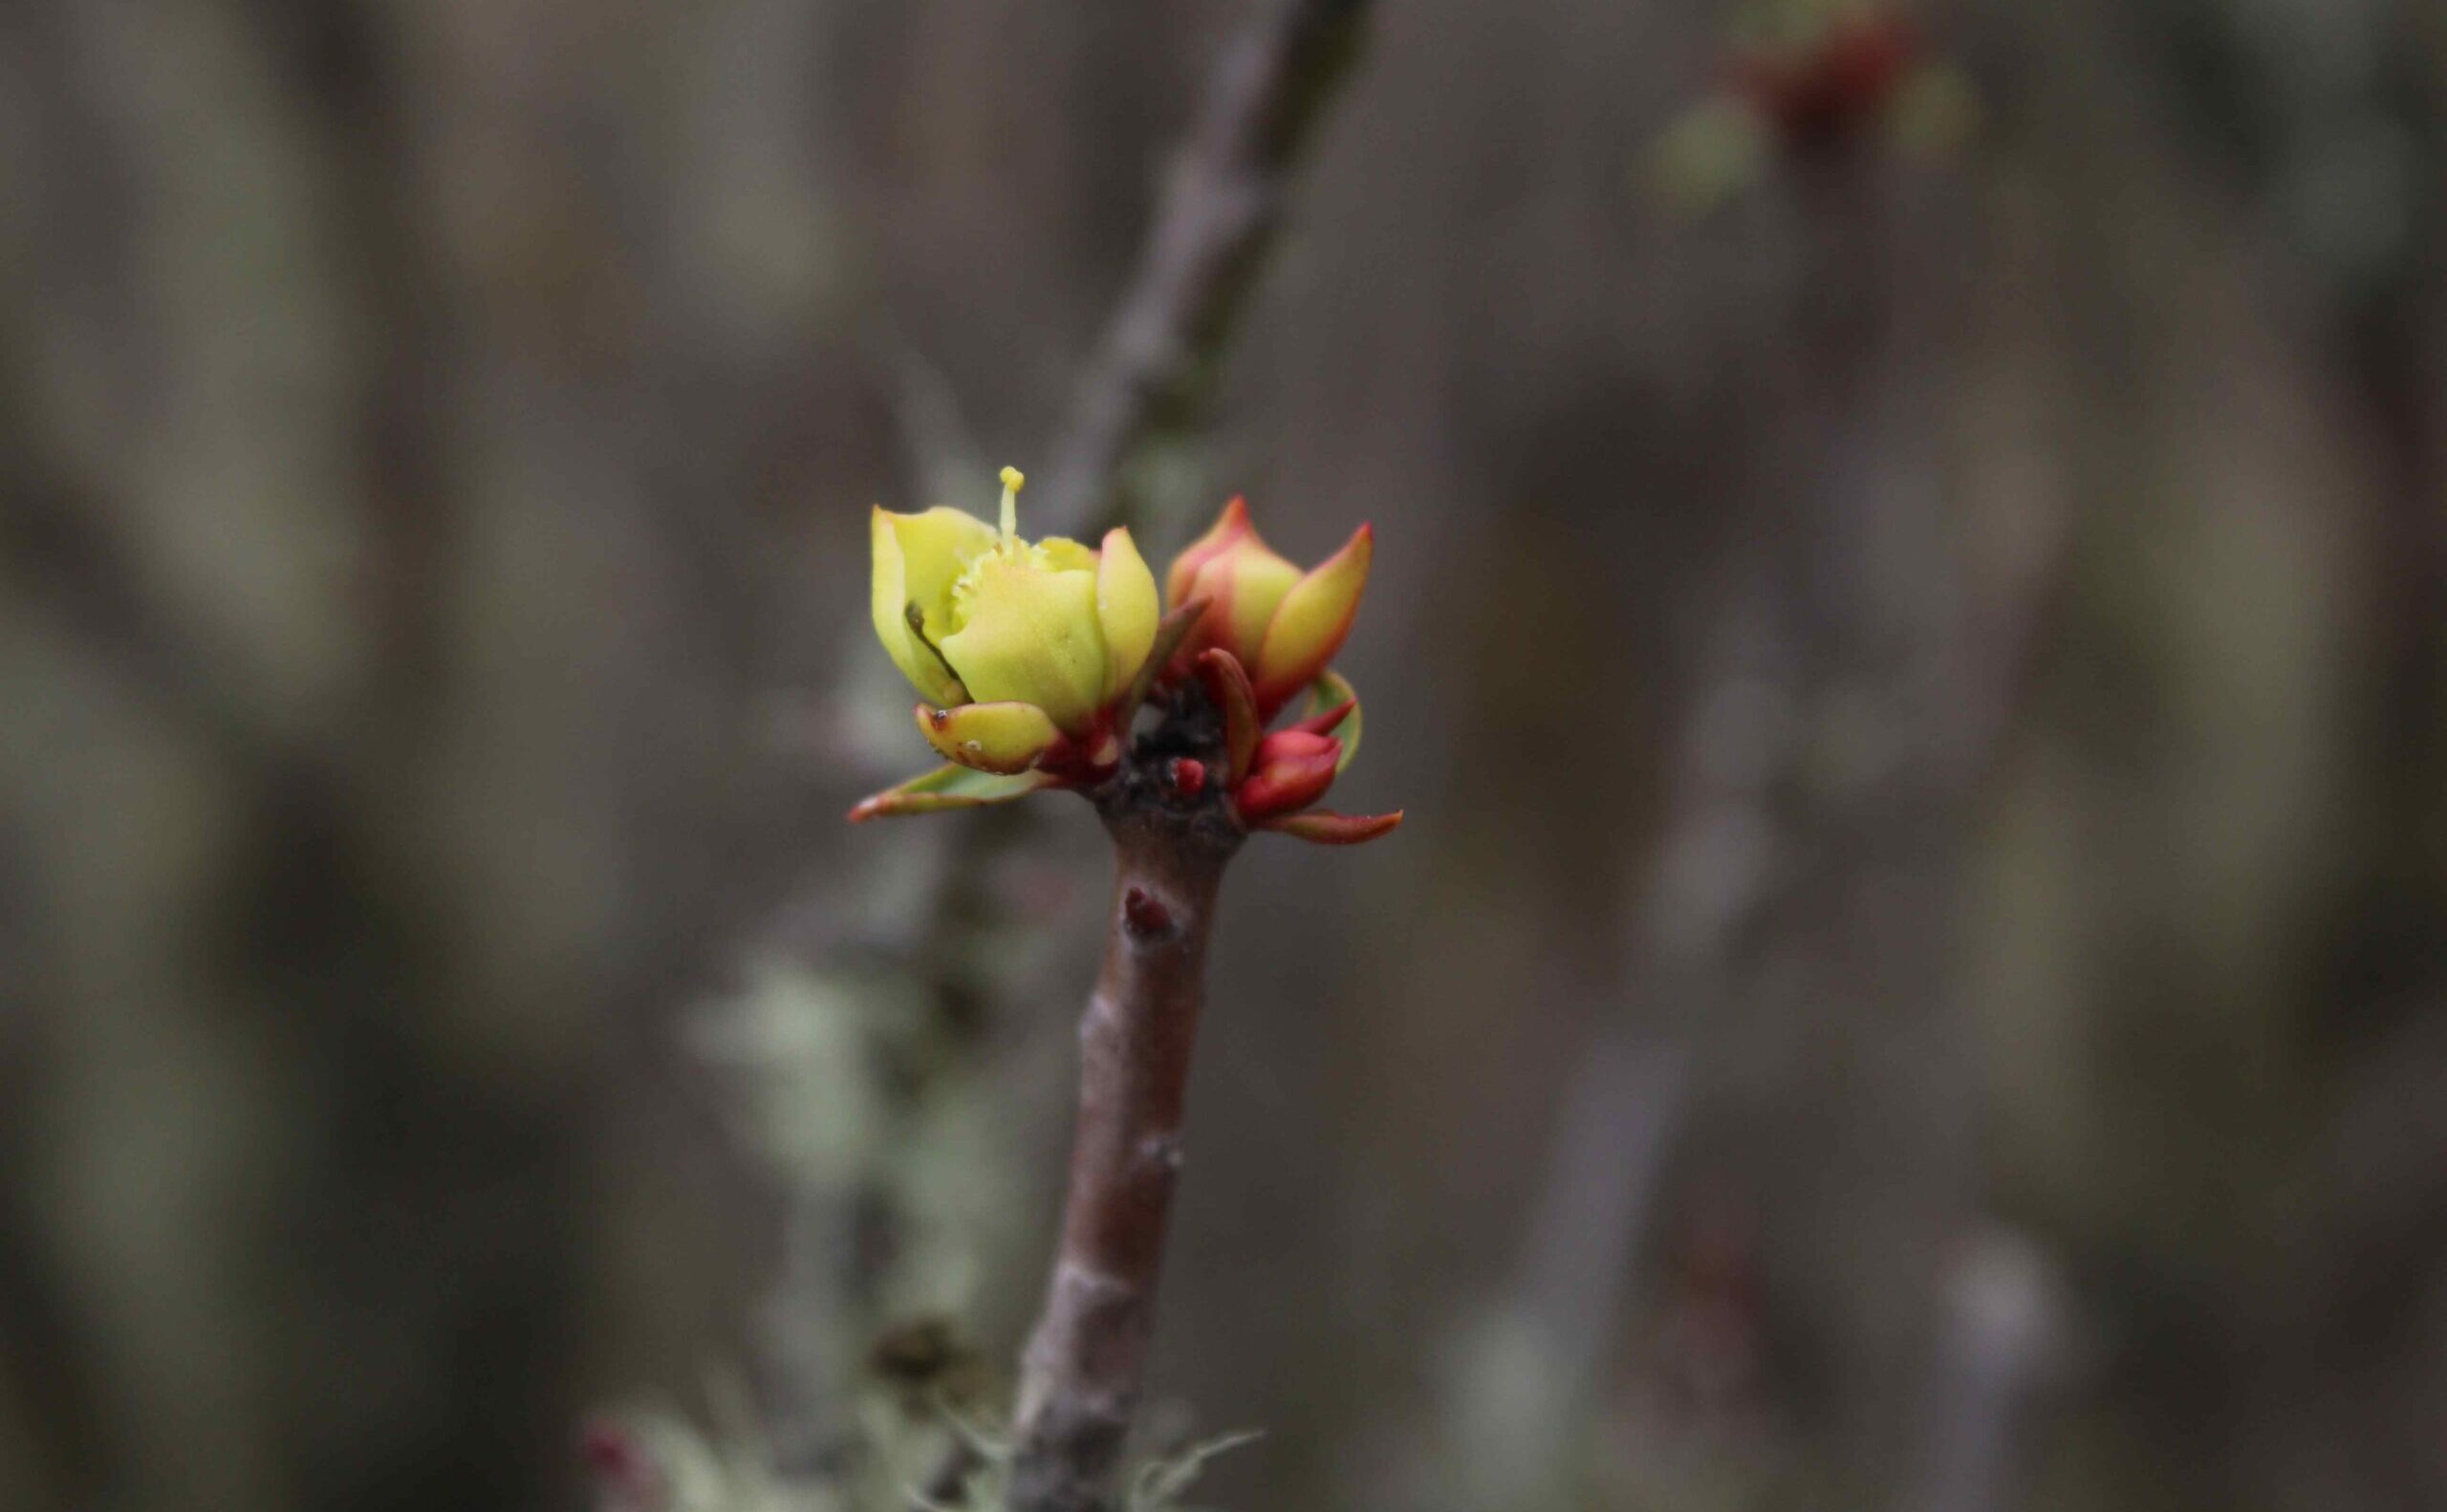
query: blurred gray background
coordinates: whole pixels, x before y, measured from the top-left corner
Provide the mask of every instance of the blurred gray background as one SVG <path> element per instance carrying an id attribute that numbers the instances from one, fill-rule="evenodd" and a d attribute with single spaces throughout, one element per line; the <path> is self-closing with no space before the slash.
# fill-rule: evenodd
<path id="1" fill-rule="evenodd" d="M 1355 853 L 1254 843 L 1227 887 L 1159 1347 L 1151 1447 L 1260 1426 L 1200 1493 L 1236 1508 L 2392 1509 L 2447 1506 L 2447 17 L 2434 0 L 1960 0 L 1914 12 L 1977 100 L 1977 128 L 1940 153 L 1866 136 L 1770 161 L 1703 213 L 1658 189 L 1657 146 L 1722 87 L 1732 7 L 1689 0 L 1384 0 L 1217 389 L 1212 431 L 1140 460 L 1140 542 L 1160 562 L 1231 492 L 1301 561 L 1376 523 L 1377 572 L 1344 665 L 1367 701 L 1368 744 L 1337 804 L 1410 811 L 1399 835 Z M 0 10 L 0 1506 L 322 1512 L 589 1505 L 588 1420 L 737 1453 L 812 1507 L 910 1400 L 994 1405 L 1042 1280 L 1106 863 L 1078 805 L 848 829 L 847 803 L 926 764 L 865 616 L 867 507 L 991 506 L 994 465 L 1043 464 L 1238 3 L 951 0 L 24 0 Z"/>

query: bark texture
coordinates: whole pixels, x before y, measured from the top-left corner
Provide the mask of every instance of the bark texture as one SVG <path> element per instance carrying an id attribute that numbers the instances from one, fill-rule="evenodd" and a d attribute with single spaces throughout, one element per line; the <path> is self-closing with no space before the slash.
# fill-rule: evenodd
<path id="1" fill-rule="evenodd" d="M 1171 1204 L 1181 1161 L 1184 1101 L 1203 991 L 1204 961 L 1221 875 L 1237 838 L 1213 826 L 1210 815 L 1161 810 L 1108 816 L 1118 862 L 1103 967 L 1080 1026 L 1080 1097 L 1062 1232 L 1044 1307 L 1024 1358 L 1009 1506 L 1013 1512 L 1090 1512 L 1109 1506 L 1107 1489 L 1139 1400 Z"/>

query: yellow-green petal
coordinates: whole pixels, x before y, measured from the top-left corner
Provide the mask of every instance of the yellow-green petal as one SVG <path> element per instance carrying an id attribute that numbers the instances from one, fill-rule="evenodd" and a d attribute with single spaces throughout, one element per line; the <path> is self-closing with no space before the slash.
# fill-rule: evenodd
<path id="1" fill-rule="evenodd" d="M 1044 710 L 1029 702 L 1007 702 L 966 703 L 953 708 L 933 708 L 920 704 L 915 714 L 923 738 L 946 760 L 982 771 L 1007 775 L 1027 771 L 1044 752 L 1062 739 L 1059 731 Z"/>
<path id="2" fill-rule="evenodd" d="M 1105 535 L 1097 568 L 1096 603 L 1107 657 L 1105 697 L 1109 701 L 1128 691 L 1152 650 L 1161 614 L 1154 576 L 1126 529 L 1115 529 Z"/>
<path id="3" fill-rule="evenodd" d="M 1082 733 L 1101 702 L 1107 658 L 1095 608 L 1095 575 L 1086 572 L 1050 570 L 1028 561 L 997 555 L 983 561 L 965 593 L 964 624 L 938 643 L 945 658 L 975 701 L 1036 703 L 1063 731 Z"/>
<path id="4" fill-rule="evenodd" d="M 1167 602 L 1176 610 L 1194 596 L 1194 585 L 1200 572 L 1215 556 L 1253 531 L 1244 499 L 1237 496 L 1230 500 L 1209 529 L 1178 555 L 1168 569 L 1165 590 Z"/>
<path id="5" fill-rule="evenodd" d="M 1094 572 L 1098 565 L 1098 553 L 1081 543 L 1063 537 L 1047 537 L 1034 544 L 1047 563 L 1057 570 Z"/>
<path id="6" fill-rule="evenodd" d="M 946 507 L 938 507 L 916 514 L 887 514 L 907 562 L 907 596 L 923 612 L 930 636 L 940 623 L 947 629 L 952 587 L 972 560 L 993 547 L 1000 538 L 993 527 L 963 511 Z"/>
<path id="7" fill-rule="evenodd" d="M 968 696 L 957 677 L 909 626 L 910 607 L 918 609 L 927 637 L 939 640 L 948 626 L 951 586 L 971 558 L 991 547 L 997 536 L 991 528 L 957 510 L 942 507 L 915 515 L 896 514 L 877 508 L 870 518 L 873 565 L 871 606 L 877 635 L 895 663 L 922 694 L 941 703 L 964 702 Z"/>
<path id="8" fill-rule="evenodd" d="M 1195 580 L 1193 593 L 1215 600 L 1209 618 L 1215 642 L 1232 650 L 1247 668 L 1255 665 L 1267 627 L 1281 602 L 1302 574 L 1295 565 L 1260 545 L 1245 541 L 1210 561 Z"/>
<path id="9" fill-rule="evenodd" d="M 907 620 L 906 560 L 890 514 L 877 507 L 871 517 L 871 611 L 875 631 L 892 661 L 925 697 L 947 704 L 964 702 L 966 693 L 949 668 L 916 640 Z"/>
<path id="10" fill-rule="evenodd" d="M 1262 706 L 1275 706 L 1321 673 L 1348 636 L 1368 578 L 1373 553 L 1373 530 L 1364 524 L 1339 551 L 1307 574 L 1281 598 L 1264 637 L 1251 676 Z"/>

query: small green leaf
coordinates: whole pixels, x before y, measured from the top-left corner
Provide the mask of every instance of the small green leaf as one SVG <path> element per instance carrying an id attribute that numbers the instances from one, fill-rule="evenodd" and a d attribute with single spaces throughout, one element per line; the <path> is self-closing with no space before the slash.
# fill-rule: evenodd
<path id="1" fill-rule="evenodd" d="M 1187 1448 L 1179 1454 L 1151 1461 L 1138 1470 L 1128 1501 L 1130 1512 L 1170 1512 L 1179 1507 L 1180 1500 L 1201 1477 L 1207 1462 L 1220 1455 L 1261 1439 L 1263 1432 L 1244 1431 L 1225 1435 Z"/>
<path id="2" fill-rule="evenodd" d="M 1341 753 L 1336 767 L 1337 776 L 1347 769 L 1359 746 L 1362 729 L 1361 710 L 1354 689 L 1341 675 L 1329 667 L 1310 685 L 1303 719 L 1312 719 L 1348 703 L 1349 709 L 1331 731 L 1341 743 Z"/>
<path id="3" fill-rule="evenodd" d="M 955 765 L 948 765 L 860 800 L 849 812 L 850 822 L 977 807 L 1011 801 L 1058 784 L 1059 779 L 1037 770 L 1009 775 L 989 774 Z"/>

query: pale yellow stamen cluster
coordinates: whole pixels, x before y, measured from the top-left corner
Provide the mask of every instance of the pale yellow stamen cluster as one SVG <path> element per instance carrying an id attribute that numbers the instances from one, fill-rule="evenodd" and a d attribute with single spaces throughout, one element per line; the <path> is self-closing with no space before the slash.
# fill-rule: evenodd
<path id="1" fill-rule="evenodd" d="M 1025 485 L 1025 476 L 1018 467 L 1005 466 L 1000 474 L 1004 488 L 1000 503 L 1000 539 L 992 549 L 969 560 L 952 585 L 949 633 L 956 633 L 968 620 L 973 599 L 985 573 L 995 567 L 1006 564 L 1045 571 L 1053 570 L 1051 558 L 1042 546 L 1026 543 L 1017 534 L 1016 497 Z"/>

